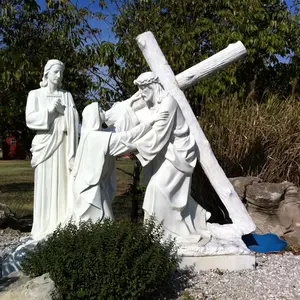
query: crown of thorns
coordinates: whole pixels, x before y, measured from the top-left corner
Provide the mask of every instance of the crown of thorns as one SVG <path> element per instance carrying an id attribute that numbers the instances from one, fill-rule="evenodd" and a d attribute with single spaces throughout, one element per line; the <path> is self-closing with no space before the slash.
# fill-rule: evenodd
<path id="1" fill-rule="evenodd" d="M 132 82 L 136 85 L 146 85 L 154 83 L 159 83 L 159 78 L 157 77 L 152 77 L 148 78 L 140 79 L 139 78 L 133 81 L 135 82 Z"/>

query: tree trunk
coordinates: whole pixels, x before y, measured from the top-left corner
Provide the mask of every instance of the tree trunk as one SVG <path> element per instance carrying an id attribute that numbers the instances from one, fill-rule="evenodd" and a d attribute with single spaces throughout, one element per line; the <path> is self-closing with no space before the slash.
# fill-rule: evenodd
<path id="1" fill-rule="evenodd" d="M 138 209 L 139 193 L 138 189 L 140 181 L 140 176 L 142 168 L 141 164 L 138 159 L 135 158 L 135 163 L 133 173 L 132 193 L 131 194 L 132 198 L 131 217 L 131 221 L 133 222 L 137 222 L 138 220 Z"/>

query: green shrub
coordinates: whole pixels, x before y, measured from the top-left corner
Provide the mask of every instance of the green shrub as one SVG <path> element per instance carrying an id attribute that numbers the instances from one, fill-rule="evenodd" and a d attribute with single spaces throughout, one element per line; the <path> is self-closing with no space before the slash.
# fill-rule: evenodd
<path id="1" fill-rule="evenodd" d="M 32 276 L 38 276 L 45 273 L 49 273 L 62 299 L 106 299 L 153 299 L 153 295 L 163 286 L 168 285 L 171 281 L 171 274 L 178 263 L 178 259 L 175 253 L 174 241 L 160 242 L 163 232 L 161 226 L 156 226 L 152 219 L 144 225 L 135 224 L 128 221 L 114 222 L 106 220 L 102 223 L 82 222 L 78 227 L 70 222 L 66 227 L 57 229 L 49 239 L 38 244 L 34 251 L 27 254 L 22 265 L 25 274 Z"/>

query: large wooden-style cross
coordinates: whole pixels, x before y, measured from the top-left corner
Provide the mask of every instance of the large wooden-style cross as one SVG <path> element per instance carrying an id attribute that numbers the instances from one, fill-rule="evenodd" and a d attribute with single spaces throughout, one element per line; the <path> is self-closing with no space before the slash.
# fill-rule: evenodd
<path id="1" fill-rule="evenodd" d="M 228 59 L 224 53 L 212 60 L 203 68 L 203 72 L 193 72 L 193 66 L 187 73 L 183 72 L 180 78 L 176 77 L 163 54 L 154 36 L 151 32 L 145 32 L 136 38 L 137 42 L 151 70 L 159 79 L 165 90 L 171 94 L 177 102 L 183 114 L 190 129 L 190 133 L 194 138 L 196 142 L 197 157 L 204 171 L 222 202 L 223 202 L 233 223 L 240 230 L 241 234 L 247 234 L 255 230 L 255 225 L 252 220 L 227 177 L 216 159 L 208 141 L 199 124 L 185 96 L 180 87 L 185 88 L 197 82 L 201 76 L 205 75 L 223 67 L 234 60 L 231 54 L 231 59 Z M 239 47 L 239 51 L 245 51 L 245 48 Z M 194 68 L 199 68 L 200 63 Z M 241 56 L 239 52 L 237 58 Z"/>

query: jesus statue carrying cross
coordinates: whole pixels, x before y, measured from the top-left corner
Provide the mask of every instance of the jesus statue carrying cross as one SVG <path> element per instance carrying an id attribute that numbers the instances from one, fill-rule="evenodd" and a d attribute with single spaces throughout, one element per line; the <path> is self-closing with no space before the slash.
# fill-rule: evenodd
<path id="1" fill-rule="evenodd" d="M 255 226 L 231 184 L 216 159 L 205 136 L 179 85 L 186 87 L 199 80 L 202 76 L 189 73 L 196 66 L 184 72 L 185 76 L 174 75 L 151 32 L 147 32 L 137 37 L 138 44 L 152 71 L 140 75 L 134 82 L 138 86 L 139 90 L 134 96 L 106 112 L 107 124 L 115 124 L 117 130 L 128 130 L 152 114 L 166 110 L 169 114 L 168 119 L 157 122 L 153 125 L 151 130 L 137 141 L 134 146 L 138 152 L 137 156 L 144 168 L 149 180 L 146 191 L 143 207 L 146 219 L 154 215 L 158 222 L 162 222 L 166 236 L 176 237 L 177 242 L 206 244 L 212 236 L 221 239 L 229 239 L 238 238 L 255 230 Z M 195 166 L 198 160 L 205 174 L 228 213 L 230 220 L 229 224 L 208 223 L 211 213 L 194 201 L 190 194 L 191 180 Z M 230 59 L 223 54 L 218 56 L 221 63 L 217 67 L 208 63 L 205 68 L 202 68 L 200 73 L 206 75 L 227 64 Z M 114 113 L 122 111 L 122 118 L 114 118 Z"/>

